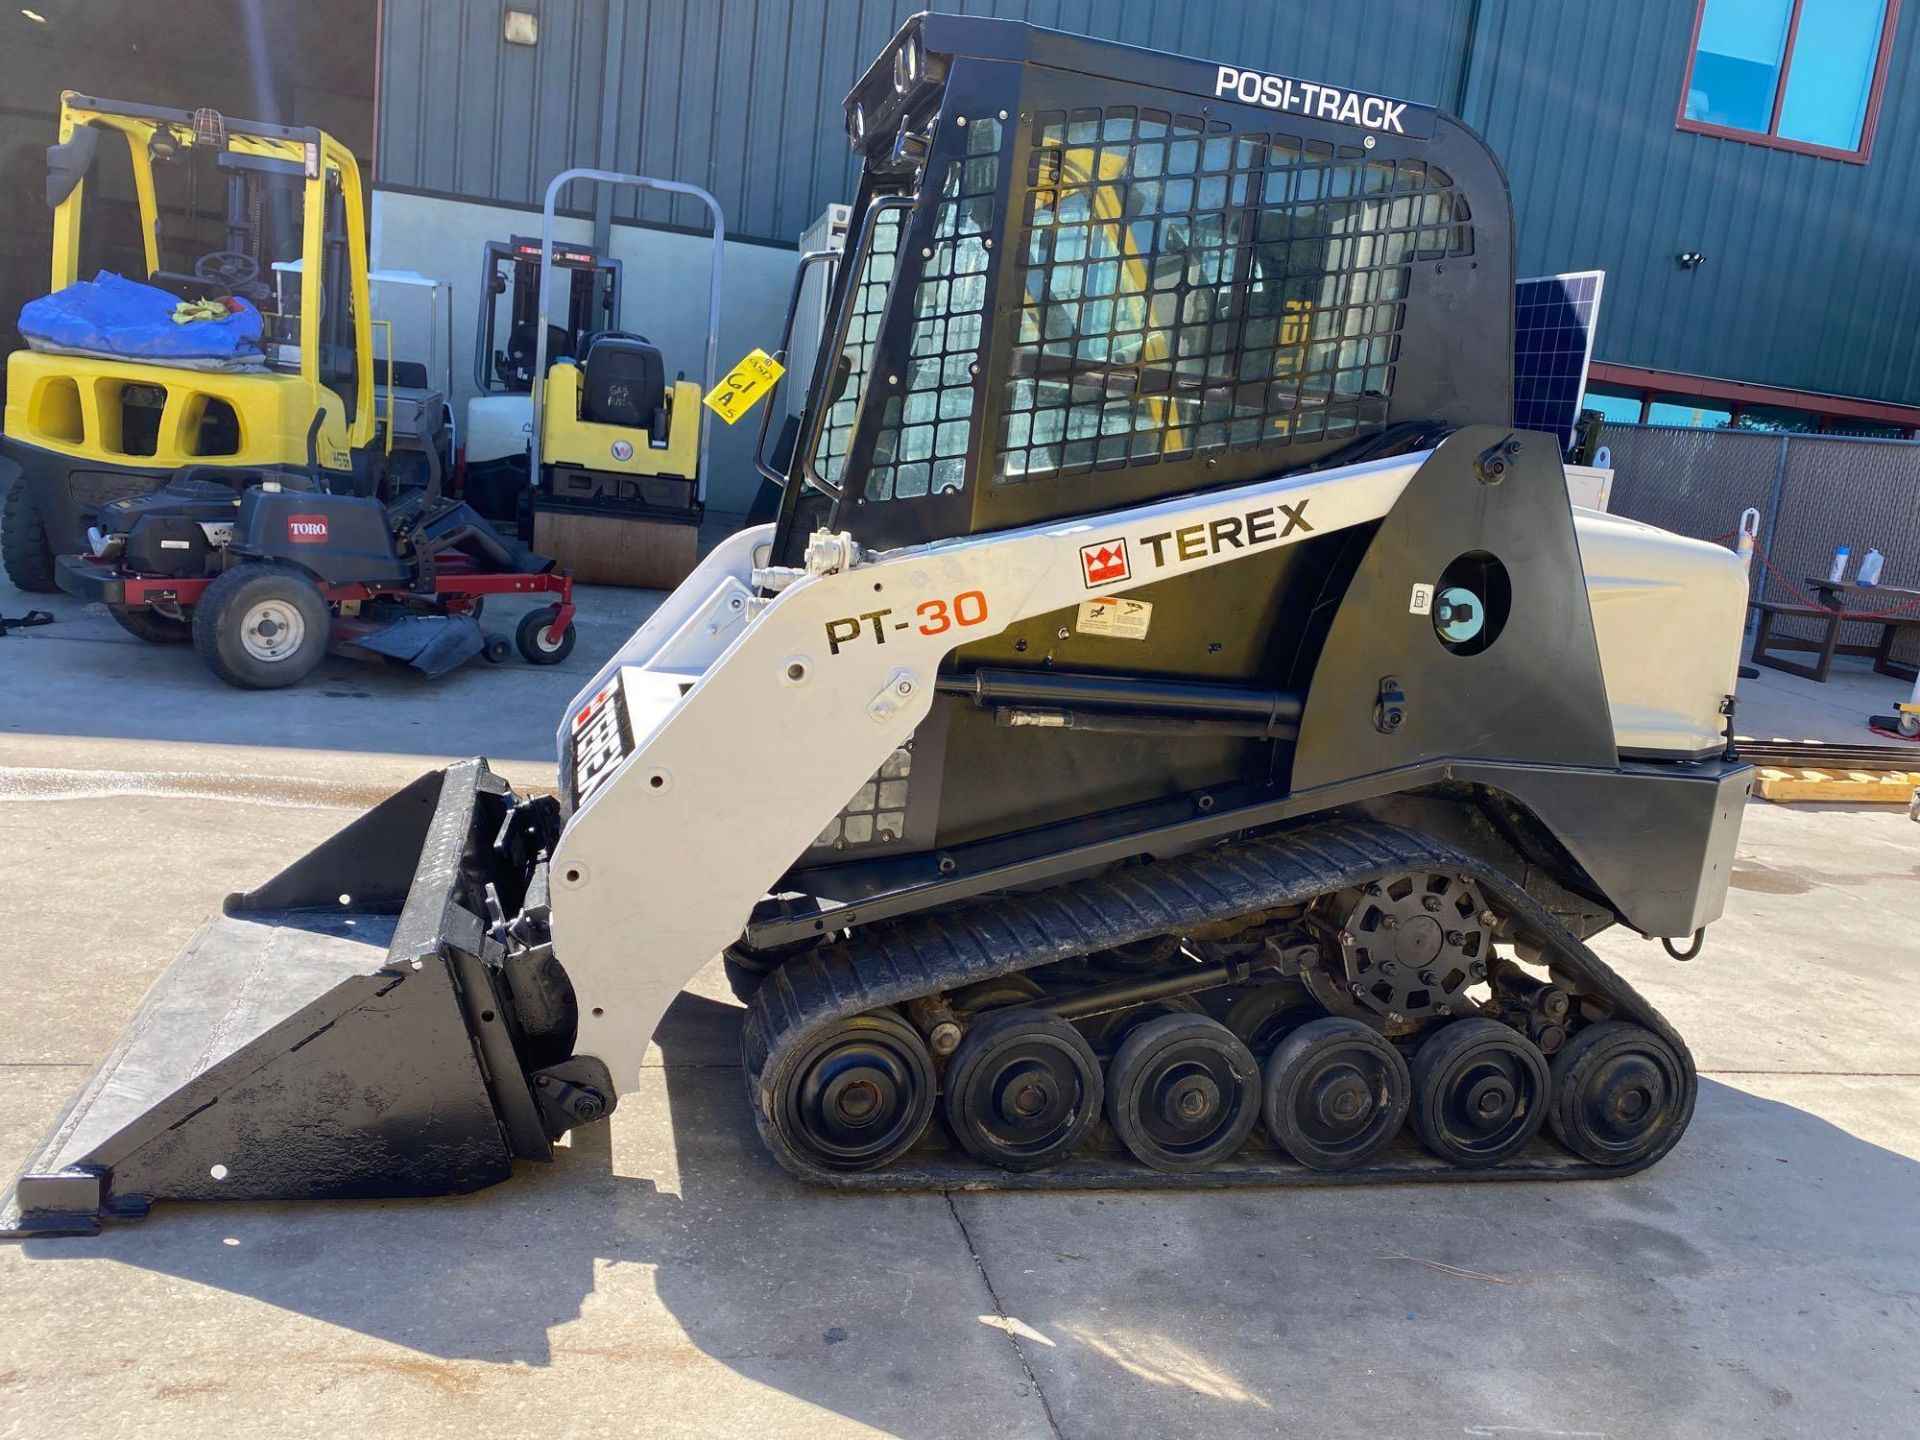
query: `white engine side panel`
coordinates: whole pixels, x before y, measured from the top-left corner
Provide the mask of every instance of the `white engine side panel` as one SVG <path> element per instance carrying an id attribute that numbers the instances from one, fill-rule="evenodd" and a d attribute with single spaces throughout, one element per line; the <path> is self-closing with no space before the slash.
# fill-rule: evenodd
<path id="1" fill-rule="evenodd" d="M 1574 519 L 1617 745 L 1626 754 L 1699 756 L 1724 746 L 1723 699 L 1735 690 L 1747 597 L 1747 575 L 1740 558 L 1728 549 L 1616 516 L 1576 509 Z"/>
<path id="2" fill-rule="evenodd" d="M 488 461 L 527 455 L 531 435 L 532 401 L 530 395 L 479 395 L 469 402 L 464 432 L 466 461 L 470 465 Z"/>
<path id="3" fill-rule="evenodd" d="M 1149 505 L 1116 514 L 889 552 L 837 573 L 801 577 L 772 598 L 733 609 L 770 534 L 766 526 L 734 536 L 716 549 L 584 690 L 560 728 L 562 786 L 572 798 L 572 729 L 620 671 L 638 710 L 631 754 L 596 769 L 553 857 L 554 945 L 574 985 L 581 1013 L 577 1050 L 605 1061 L 620 1092 L 634 1088 L 650 1037 L 675 994 L 741 930 L 753 907 L 853 794 L 927 716 L 938 665 L 957 645 L 991 636 L 1018 620 L 1383 517 L 1427 457 L 1423 453 Z M 661 676 L 692 687 L 663 710 Z"/>

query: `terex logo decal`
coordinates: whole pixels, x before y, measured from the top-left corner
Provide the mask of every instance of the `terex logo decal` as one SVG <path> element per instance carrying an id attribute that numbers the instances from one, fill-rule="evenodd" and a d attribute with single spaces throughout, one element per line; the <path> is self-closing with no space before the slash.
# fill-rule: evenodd
<path id="1" fill-rule="evenodd" d="M 1296 531 L 1311 533 L 1316 529 L 1303 515 L 1311 501 L 1309 497 L 1292 504 L 1281 503 L 1233 516 L 1227 516 L 1140 538 L 1142 543 L 1151 549 L 1155 568 L 1164 568 L 1172 561 L 1193 561 L 1230 549 L 1255 548 L 1291 537 Z"/>
<path id="2" fill-rule="evenodd" d="M 1088 589 L 1095 589 L 1131 578 L 1125 539 L 1116 539 L 1082 546 L 1079 553 L 1083 571 L 1084 583 Z"/>
<path id="3" fill-rule="evenodd" d="M 290 543 L 301 544 L 325 543 L 329 539 L 327 519 L 324 515 L 289 515 L 287 522 L 287 538 Z"/>

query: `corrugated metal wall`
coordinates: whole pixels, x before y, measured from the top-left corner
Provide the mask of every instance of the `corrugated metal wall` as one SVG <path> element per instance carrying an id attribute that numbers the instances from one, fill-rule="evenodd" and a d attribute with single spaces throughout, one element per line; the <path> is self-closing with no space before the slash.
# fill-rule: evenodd
<path id="1" fill-rule="evenodd" d="M 1691 0 L 1267 0 L 708 0 L 515 0 L 539 13 L 540 44 L 514 47 L 501 40 L 503 0 L 385 0 L 378 172 L 382 184 L 516 204 L 538 203 L 547 177 L 568 165 L 600 165 L 698 182 L 718 195 L 734 234 L 790 244 L 828 202 L 850 197 L 854 180 L 838 107 L 853 79 L 908 14 L 926 8 L 993 14 L 1455 106 L 1470 22 L 1476 31 L 1463 115 L 1485 133 L 1510 171 L 1517 209 L 1521 274 L 1603 267 L 1611 276 L 1596 357 L 1609 362 L 1920 404 L 1920 287 L 1913 258 L 1920 214 L 1920 10 L 1907 6 L 1871 164 L 1863 167 L 1678 132 L 1674 127 L 1694 9 Z M 697 226 L 699 213 L 649 198 L 639 219 Z M 1680 272 L 1674 256 L 1693 249 L 1708 257 L 1700 270 Z M 615 213 L 637 216 L 630 198 Z"/>
<path id="2" fill-rule="evenodd" d="M 384 58 L 378 162 L 380 183 L 520 204 L 539 203 L 550 175 L 569 165 L 595 165 L 700 183 L 719 198 L 732 234 L 790 244 L 829 202 L 851 199 L 855 179 L 840 106 L 852 83 L 907 17 L 921 10 L 1000 15 L 1142 45 L 1310 75 L 1432 103 L 1452 99 L 1471 0 L 1349 0 L 1335 10 L 1298 0 L 1243 5 L 1222 0 L 551 0 L 515 0 L 539 14 L 539 45 L 515 47 L 502 41 L 504 0 L 384 0 Z M 698 208 L 648 197 L 638 215 L 646 220 L 698 225 Z M 634 200 L 626 197 L 616 215 L 634 218 Z"/>
<path id="3" fill-rule="evenodd" d="M 1603 361 L 1906 403 L 1920 403 L 1920 61 L 1920 6 L 1907 5 L 1900 24 L 1871 164 L 1863 166 L 1678 131 L 1675 126 L 1695 8 L 1689 0 L 1483 0 L 1465 111 L 1507 165 L 1517 209 L 1521 274 L 1601 267 L 1610 273 L 1595 357 Z M 1680 271 L 1675 257 L 1696 249 L 1707 257 L 1699 270 Z"/>

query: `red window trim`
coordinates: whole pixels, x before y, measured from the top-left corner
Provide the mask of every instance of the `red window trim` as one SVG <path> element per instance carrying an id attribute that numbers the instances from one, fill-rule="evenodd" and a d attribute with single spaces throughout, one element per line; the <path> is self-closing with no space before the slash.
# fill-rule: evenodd
<path id="1" fill-rule="evenodd" d="M 1614 389 L 1641 391 L 1645 402 L 1659 395 L 1674 395 L 1711 401 L 1728 406 L 1735 411 L 1756 406 L 1802 410 L 1833 419 L 1854 419 L 1920 430 L 1920 406 L 1910 406 L 1681 373 L 1595 361 L 1588 368 L 1588 382 Z"/>
<path id="2" fill-rule="evenodd" d="M 1858 150 L 1851 151 L 1788 139 L 1771 132 L 1777 130 L 1798 34 L 1804 0 L 1794 0 L 1768 132 L 1764 133 L 1711 124 L 1689 118 L 1686 113 L 1707 0 L 1696 0 L 1696 11 L 1687 53 L 1687 63 L 1676 116 L 1677 130 L 1736 141 L 1752 145 L 1864 165 L 1871 156 L 1903 0 L 1889 0 Z"/>

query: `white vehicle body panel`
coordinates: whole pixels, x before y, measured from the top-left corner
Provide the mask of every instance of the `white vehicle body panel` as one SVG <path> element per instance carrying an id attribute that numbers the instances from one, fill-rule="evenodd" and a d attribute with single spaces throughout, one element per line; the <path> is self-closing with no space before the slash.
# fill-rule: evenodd
<path id="1" fill-rule="evenodd" d="M 1617 745 L 1627 755 L 1702 756 L 1724 748 L 1723 700 L 1735 691 L 1748 590 L 1746 567 L 1732 550 L 1620 517 L 1575 509 L 1575 525 Z"/>

